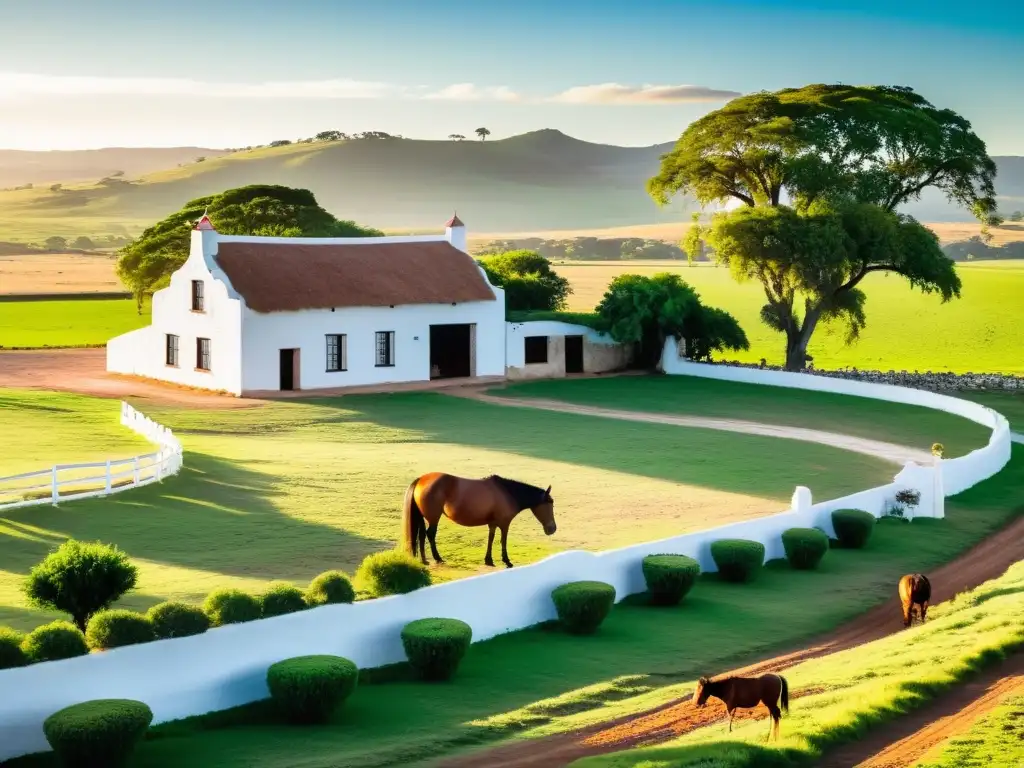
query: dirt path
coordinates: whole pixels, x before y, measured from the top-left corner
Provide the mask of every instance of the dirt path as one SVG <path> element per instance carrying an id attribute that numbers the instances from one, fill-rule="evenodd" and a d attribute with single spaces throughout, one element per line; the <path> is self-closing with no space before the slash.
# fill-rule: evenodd
<path id="1" fill-rule="evenodd" d="M 665 742 L 693 730 L 719 721 L 723 715 L 722 709 L 711 706 L 698 710 L 691 706 L 689 691 L 685 696 L 653 709 L 576 731 L 532 740 L 515 742 L 440 762 L 446 768 L 560 768 L 580 758 Z M 1001 575 L 1011 565 L 1024 558 L 1024 518 L 1020 518 L 1006 528 L 982 542 L 952 562 L 928 574 L 933 586 L 933 604 L 948 600 L 955 595 Z M 891 599 L 799 650 L 779 655 L 727 673 L 749 675 L 780 671 L 806 660 L 827 655 L 872 641 L 901 630 L 902 624 L 898 599 L 895 594 Z M 708 673 L 721 674 L 724 670 L 708 670 Z"/>
<path id="2" fill-rule="evenodd" d="M 619 410 L 573 404 L 555 400 L 528 398 L 506 398 L 490 394 L 480 388 L 467 387 L 451 390 L 449 394 L 465 397 L 503 406 L 529 408 L 574 413 L 618 420 L 703 428 L 818 443 L 879 458 L 902 466 L 910 460 L 920 464 L 929 464 L 933 461 L 929 452 L 885 442 L 811 429 L 731 419 L 671 415 Z"/>
<path id="3" fill-rule="evenodd" d="M 983 672 L 980 676 L 956 688 L 925 707 L 868 733 L 865 738 L 832 752 L 819 763 L 820 768 L 909 768 L 934 747 L 965 732 L 981 717 L 997 707 L 1010 696 L 1024 691 L 1024 653 L 1018 653 L 999 665 Z"/>

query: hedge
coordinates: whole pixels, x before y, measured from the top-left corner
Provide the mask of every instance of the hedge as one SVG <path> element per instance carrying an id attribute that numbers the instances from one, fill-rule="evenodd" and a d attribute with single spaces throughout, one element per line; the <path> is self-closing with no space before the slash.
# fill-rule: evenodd
<path id="1" fill-rule="evenodd" d="M 616 593 L 613 586 L 602 582 L 592 581 L 577 581 L 558 586 L 551 594 L 559 619 L 569 633 L 582 635 L 594 633 L 608 615 L 615 600 Z"/>
<path id="2" fill-rule="evenodd" d="M 829 549 L 829 537 L 823 532 L 814 528 L 792 528 L 782 532 L 782 541 L 787 559 L 794 569 L 809 570 L 816 568 Z"/>
<path id="3" fill-rule="evenodd" d="M 155 634 L 158 639 L 167 639 L 202 634 L 211 627 L 211 619 L 202 609 L 196 606 L 181 602 L 168 601 L 151 607 L 146 614 L 153 626 Z"/>
<path id="4" fill-rule="evenodd" d="M 89 701 L 67 707 L 51 715 L 44 721 L 43 728 L 46 739 L 64 765 L 79 768 L 104 768 L 124 765 L 137 744 L 143 737 L 153 718 L 153 713 L 144 702 L 120 699 L 106 699 Z"/>
<path id="5" fill-rule="evenodd" d="M 408 593 L 430 585 L 432 580 L 429 569 L 418 560 L 399 550 L 390 550 L 369 555 L 363 560 L 356 573 L 356 580 L 368 591 L 375 596 L 382 596 Z"/>
<path id="6" fill-rule="evenodd" d="M 283 615 L 304 610 L 308 607 L 302 591 L 292 584 L 285 582 L 275 582 L 270 584 L 266 590 L 259 597 L 261 617 L 265 618 Z"/>
<path id="7" fill-rule="evenodd" d="M 722 539 L 711 543 L 711 555 L 718 569 L 719 576 L 729 582 L 740 583 L 750 581 L 755 577 L 764 563 L 765 551 L 764 545 L 759 542 L 739 539 Z"/>
<path id="8" fill-rule="evenodd" d="M 355 601 L 355 591 L 348 577 L 340 571 L 327 571 L 314 578 L 310 583 L 305 594 L 305 599 L 308 605 L 315 606 L 329 604 L 349 604 Z"/>
<path id="9" fill-rule="evenodd" d="M 267 683 L 272 699 L 285 718 L 294 723 L 320 723 L 328 721 L 339 705 L 355 690 L 358 680 L 358 667 L 352 662 L 339 656 L 321 655 L 310 655 L 283 660 L 270 666 L 267 672 Z"/>
<path id="10" fill-rule="evenodd" d="M 209 618 L 213 626 L 222 626 L 228 624 L 241 623 L 255 620 L 261 618 L 261 606 L 259 601 L 254 597 L 237 589 L 219 589 L 210 593 L 204 601 L 203 609 Z"/>
<path id="11" fill-rule="evenodd" d="M 454 675 L 472 640 L 472 628 L 461 620 L 445 618 L 427 618 L 411 622 L 404 627 L 401 633 L 402 643 L 411 666 L 422 678 L 433 681 L 448 680 Z"/>
<path id="12" fill-rule="evenodd" d="M 0 669 L 5 669 L 24 666 L 28 664 L 29 660 L 22 647 L 25 637 L 20 633 L 7 627 L 0 627 Z"/>
<path id="13" fill-rule="evenodd" d="M 86 655 L 90 652 L 84 634 L 70 622 L 58 620 L 39 627 L 28 634 L 22 644 L 22 649 L 31 663 L 59 660 Z"/>
<path id="14" fill-rule="evenodd" d="M 145 615 L 122 609 L 112 609 L 95 613 L 88 623 L 85 635 L 88 646 L 95 650 L 104 650 L 141 643 L 150 642 L 157 638 L 151 621 Z"/>
<path id="15" fill-rule="evenodd" d="M 642 563 L 643 574 L 652 603 L 656 605 L 669 606 L 678 604 L 693 586 L 700 572 L 699 563 L 692 558 L 682 555 L 662 554 L 644 556 Z"/>
<path id="16" fill-rule="evenodd" d="M 875 517 L 869 513 L 861 510 L 846 509 L 834 511 L 831 516 L 836 535 L 842 547 L 852 549 L 859 549 L 864 547 L 872 534 L 876 523 Z"/>

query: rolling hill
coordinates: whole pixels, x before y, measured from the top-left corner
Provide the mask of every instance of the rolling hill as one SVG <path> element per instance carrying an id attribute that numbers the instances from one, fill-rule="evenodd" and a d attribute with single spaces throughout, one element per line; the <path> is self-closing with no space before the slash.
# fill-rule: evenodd
<path id="1" fill-rule="evenodd" d="M 36 151 L 0 150 L 0 188 L 56 183 L 93 182 L 120 172 L 131 178 L 171 168 L 181 164 L 191 164 L 199 157 L 215 157 L 226 154 L 226 150 L 191 147 L 169 148 L 109 148 L 94 150 L 40 152 Z"/>
<path id="2" fill-rule="evenodd" d="M 673 147 L 671 143 L 635 148 L 595 144 L 575 139 L 556 130 L 546 129 L 495 141 L 431 141 L 404 139 L 370 139 L 298 144 L 218 155 L 213 150 L 169 150 L 165 152 L 205 154 L 208 160 L 176 167 L 169 153 L 166 169 L 134 177 L 124 166 L 125 176 L 91 183 L 0 192 L 0 240 L 39 242 L 52 235 L 76 236 L 133 235 L 193 198 L 246 184 L 273 183 L 312 189 L 323 206 L 340 217 L 389 230 L 436 230 L 455 208 L 472 233 L 604 228 L 683 221 L 692 207 L 684 200 L 660 210 L 645 193 L 645 181 L 657 171 L 660 156 Z M 1024 157 L 998 158 L 1000 191 L 1010 197 L 1007 210 L 1024 209 Z M 906 209 L 926 221 L 970 221 L 970 214 L 951 207 L 938 195 L 931 195 Z M 127 155 L 114 157 L 127 167 Z"/>

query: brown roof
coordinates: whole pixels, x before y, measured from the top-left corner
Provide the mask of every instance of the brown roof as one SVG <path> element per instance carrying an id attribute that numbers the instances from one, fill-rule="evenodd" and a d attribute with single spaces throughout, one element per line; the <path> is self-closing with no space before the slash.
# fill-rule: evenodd
<path id="1" fill-rule="evenodd" d="M 472 258 L 445 241 L 406 243 L 336 244 L 317 245 L 278 243 L 219 242 L 216 260 L 250 309 L 260 312 L 290 311 L 343 307 L 446 303 L 495 300 L 495 295 Z"/>
<path id="2" fill-rule="evenodd" d="M 454 213 L 452 218 L 448 220 L 445 224 L 446 228 L 459 227 L 465 227 L 464 223 L 458 218 L 457 213 Z"/>

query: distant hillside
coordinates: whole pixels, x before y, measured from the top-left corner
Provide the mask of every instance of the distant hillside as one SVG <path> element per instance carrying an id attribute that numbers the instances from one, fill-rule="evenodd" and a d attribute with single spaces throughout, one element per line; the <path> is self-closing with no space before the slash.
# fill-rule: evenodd
<path id="1" fill-rule="evenodd" d="M 222 155 L 227 151 L 192 147 L 170 148 L 108 148 L 96 150 L 37 152 L 33 151 L 0 150 L 0 188 L 9 188 L 29 184 L 36 185 L 60 182 L 94 182 L 119 172 L 131 178 L 175 167 L 180 164 L 193 164 L 198 157 L 212 158 Z"/>
<path id="2" fill-rule="evenodd" d="M 222 154 L 209 150 L 152 150 L 169 153 L 165 171 L 134 175 L 122 155 L 124 176 L 80 185 L 0 192 L 0 239 L 37 243 L 52 235 L 77 236 L 132 235 L 196 197 L 252 183 L 272 183 L 312 189 L 323 206 L 339 217 L 388 230 L 436 231 L 455 209 L 466 222 L 471 233 L 576 230 L 685 221 L 693 206 L 682 200 L 660 210 L 645 193 L 645 181 L 657 171 L 661 155 L 673 148 L 673 143 L 637 148 L 592 144 L 549 129 L 493 141 L 427 141 L 404 139 L 363 139 L 299 144 Z M 1022 200 L 1009 202 L 1006 210 L 1024 209 L 1024 157 L 1000 158 L 1000 190 Z M 927 197 L 907 210 L 927 221 L 970 221 L 970 215 L 950 207 L 941 197 Z M 176 167 L 174 152 L 207 156 L 207 161 Z M 95 165 L 88 178 L 103 177 Z M 141 150 L 102 150 L 106 152 L 132 152 Z"/>

